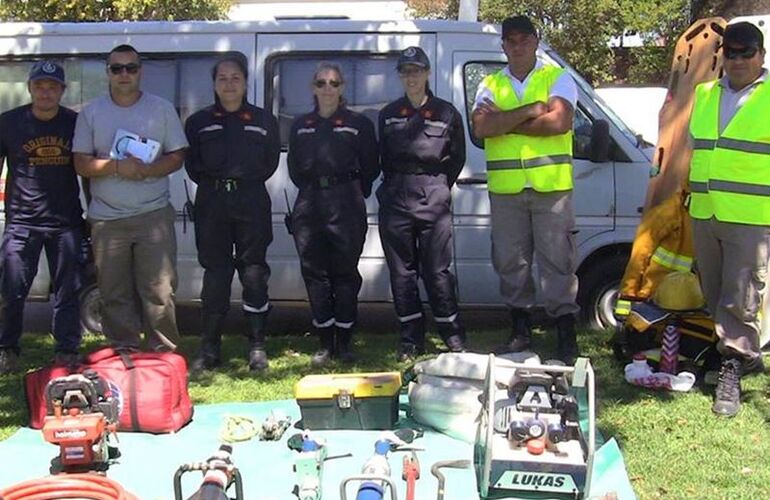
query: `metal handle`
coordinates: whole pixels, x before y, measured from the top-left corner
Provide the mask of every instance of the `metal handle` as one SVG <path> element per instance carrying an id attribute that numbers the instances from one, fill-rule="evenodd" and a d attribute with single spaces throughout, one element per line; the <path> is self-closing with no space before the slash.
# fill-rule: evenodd
<path id="1" fill-rule="evenodd" d="M 196 470 L 209 470 L 204 461 L 200 463 L 184 464 L 179 467 L 175 473 L 173 480 L 174 496 L 175 500 L 183 500 L 183 497 L 181 485 L 181 478 L 184 473 Z M 232 471 L 235 486 L 236 500 L 244 500 L 242 477 L 238 469 L 233 466 Z"/>

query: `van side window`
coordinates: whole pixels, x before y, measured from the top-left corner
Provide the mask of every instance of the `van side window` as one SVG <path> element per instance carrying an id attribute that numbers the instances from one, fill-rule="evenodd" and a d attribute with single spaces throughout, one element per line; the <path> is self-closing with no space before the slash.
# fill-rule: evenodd
<path id="1" fill-rule="evenodd" d="M 464 67 L 465 104 L 468 130 L 471 126 L 470 120 L 477 90 L 479 84 L 486 76 L 502 69 L 505 64 L 498 61 L 467 62 Z M 574 124 L 573 154 L 575 159 L 589 159 L 589 153 L 592 122 L 586 113 L 579 106 L 575 113 Z M 483 143 L 470 133 L 471 140 L 478 147 L 483 149 Z"/>
<path id="2" fill-rule="evenodd" d="M 219 55 L 178 55 L 171 57 L 164 53 L 162 57 L 152 54 L 143 54 L 143 63 L 142 89 L 146 91 L 160 96 L 172 102 L 183 120 L 198 109 L 213 103 L 213 85 L 208 73 Z M 66 57 L 48 56 L 63 64 L 67 81 L 67 88 L 62 99 L 62 105 L 66 106 L 78 111 L 89 101 L 107 92 L 107 81 L 104 56 Z M 30 102 L 26 84 L 28 73 L 35 60 L 19 61 L 0 61 L 0 113 Z"/>
<path id="3" fill-rule="evenodd" d="M 348 108 L 365 115 L 375 123 L 380 109 L 403 94 L 402 86 L 395 68 L 398 54 L 382 54 L 356 53 L 343 55 L 338 52 L 328 53 L 315 53 L 304 53 L 280 54 L 270 57 L 266 63 L 265 103 L 267 108 L 272 110 L 278 119 L 282 146 L 286 150 L 291 125 L 296 117 L 312 111 L 314 106 L 311 84 L 313 74 L 318 64 L 323 61 L 331 62 L 339 65 L 346 81 L 344 95 Z"/>

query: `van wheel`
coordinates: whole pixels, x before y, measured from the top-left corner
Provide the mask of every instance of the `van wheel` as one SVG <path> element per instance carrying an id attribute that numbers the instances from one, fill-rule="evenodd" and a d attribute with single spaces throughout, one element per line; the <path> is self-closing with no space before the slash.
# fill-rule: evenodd
<path id="1" fill-rule="evenodd" d="M 599 260 L 579 275 L 579 288 L 577 300 L 581 308 L 581 319 L 588 328 L 597 329 L 614 328 L 618 325 L 613 313 L 620 285 L 629 257 L 624 254 L 618 254 Z"/>
<path id="2" fill-rule="evenodd" d="M 80 293 L 80 314 L 81 324 L 84 331 L 99 335 L 102 334 L 102 302 L 100 292 L 96 284 L 91 284 Z"/>

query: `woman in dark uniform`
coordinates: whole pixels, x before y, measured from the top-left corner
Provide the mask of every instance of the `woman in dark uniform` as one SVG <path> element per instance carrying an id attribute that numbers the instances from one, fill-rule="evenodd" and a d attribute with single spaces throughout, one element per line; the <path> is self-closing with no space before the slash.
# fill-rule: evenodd
<path id="1" fill-rule="evenodd" d="M 451 352 L 465 351 L 465 331 L 459 317 L 454 276 L 450 270 L 452 255 L 451 189 L 465 163 L 465 139 L 461 115 L 451 104 L 434 96 L 428 87 L 430 63 L 424 51 L 418 47 L 408 47 L 399 57 L 397 67 L 405 92 L 404 96 L 384 107 L 379 116 L 380 150 L 384 181 L 377 192 L 379 203 L 379 231 L 390 273 L 394 303 L 401 326 L 399 356 L 400 360 L 408 360 L 424 352 L 425 326 L 417 278 L 422 277 L 439 334 Z"/>
<path id="2" fill-rule="evenodd" d="M 228 56 L 217 63 L 212 70 L 215 92 L 215 104 L 199 111 L 188 118 L 184 127 L 190 146 L 185 163 L 189 177 L 198 184 L 195 201 L 195 234 L 199 261 L 204 270 L 202 292 L 202 338 L 200 355 L 192 364 L 192 370 L 209 369 L 220 365 L 221 326 L 230 306 L 231 281 L 236 270 L 243 286 L 243 310 L 249 325 L 249 368 L 257 371 L 266 370 L 268 363 L 265 347 L 265 333 L 267 317 L 270 309 L 267 287 L 270 270 L 266 262 L 266 251 L 272 240 L 271 202 L 264 183 L 276 170 L 280 154 L 280 141 L 275 116 L 246 102 L 247 67 L 245 57 Z"/>
<path id="3" fill-rule="evenodd" d="M 311 306 L 313 330 L 319 335 L 321 348 L 312 358 L 313 365 L 325 365 L 333 356 L 344 362 L 352 362 L 351 340 L 357 316 L 357 297 L 362 281 L 357 269 L 367 230 L 365 198 L 371 193 L 372 183 L 379 173 L 378 153 L 373 124 L 367 117 L 346 109 L 343 97 L 344 79 L 339 66 L 329 63 L 320 63 L 314 75 L 311 86 L 316 105 L 313 111 L 295 120 L 290 133 L 288 163 L 290 177 L 299 190 L 293 213 L 293 233 Z"/>

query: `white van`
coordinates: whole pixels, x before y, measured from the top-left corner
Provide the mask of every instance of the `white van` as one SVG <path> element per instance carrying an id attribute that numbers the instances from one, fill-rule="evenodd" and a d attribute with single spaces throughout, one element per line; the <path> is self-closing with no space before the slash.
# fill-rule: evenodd
<path id="1" fill-rule="evenodd" d="M 429 84 L 437 95 L 453 103 L 463 115 L 466 124 L 467 162 L 453 193 L 455 264 L 460 300 L 465 305 L 501 305 L 498 280 L 490 261 L 490 224 L 483 145 L 470 134 L 469 116 L 478 81 L 505 65 L 498 26 L 457 21 L 402 21 L 374 22 L 311 19 L 264 22 L 172 22 L 49 24 L 0 24 L 0 112 L 28 102 L 25 82 L 30 65 L 40 58 L 55 58 L 64 64 L 69 84 L 63 103 L 77 110 L 86 102 L 107 91 L 104 56 L 116 44 L 131 43 L 144 57 L 143 89 L 172 101 L 183 119 L 214 100 L 209 70 L 218 56 L 236 50 L 249 59 L 248 100 L 273 112 L 279 119 L 284 151 L 292 119 L 312 108 L 310 85 L 311 73 L 319 61 L 330 60 L 341 64 L 348 83 L 345 96 L 351 108 L 375 119 L 380 108 L 403 93 L 394 65 L 400 50 L 413 44 L 424 48 L 434 65 Z M 595 94 L 591 86 L 546 45 L 541 45 L 539 55 L 549 62 L 565 67 L 578 82 L 579 104 L 575 114 L 574 165 L 580 288 L 579 298 L 585 318 L 592 326 L 611 325 L 614 293 L 626 263 L 644 199 L 652 150 L 646 148 Z M 297 193 L 288 176 L 284 154 L 278 170 L 268 183 L 273 209 L 274 239 L 267 257 L 272 270 L 270 296 L 272 302 L 307 300 L 293 241 L 283 226 L 284 215 Z M 198 265 L 192 223 L 183 216 L 186 186 L 192 199 L 195 186 L 182 170 L 172 175 L 172 201 L 178 212 L 179 286 L 176 297 L 181 304 L 198 301 L 203 269 Z M 360 299 L 364 302 L 391 301 L 389 278 L 377 230 L 377 201 L 373 196 L 367 201 L 369 230 L 359 268 L 364 278 Z M 84 303 L 85 324 L 97 329 L 98 291 L 91 289 Z M 33 291 L 35 298 L 47 298 L 50 285 L 43 265 Z M 233 298 L 240 298 L 240 285 L 234 281 Z"/>

